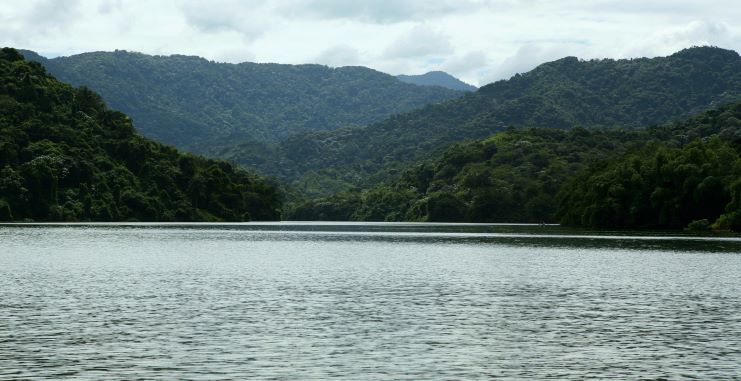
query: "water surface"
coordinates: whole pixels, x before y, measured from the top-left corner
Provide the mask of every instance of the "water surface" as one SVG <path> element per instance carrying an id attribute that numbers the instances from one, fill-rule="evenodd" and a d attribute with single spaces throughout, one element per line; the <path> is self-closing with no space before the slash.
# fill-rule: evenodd
<path id="1" fill-rule="evenodd" d="M 662 379 L 737 379 L 741 373 L 741 239 L 736 237 L 692 236 L 680 233 L 570 230 L 552 226 L 419 224 L 275 224 L 194 225 L 120 224 L 86 225 L 3 225 L 0 234 L 0 379 L 32 378 L 119 379 L 223 379 L 246 378 L 271 379 L 543 379 Z"/>

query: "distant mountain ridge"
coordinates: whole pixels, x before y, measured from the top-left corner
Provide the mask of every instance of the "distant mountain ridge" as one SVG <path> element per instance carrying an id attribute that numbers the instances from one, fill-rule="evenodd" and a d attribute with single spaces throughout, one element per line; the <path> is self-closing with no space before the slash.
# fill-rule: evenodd
<path id="1" fill-rule="evenodd" d="M 395 77 L 404 82 L 424 86 L 438 86 L 450 89 L 469 92 L 476 91 L 477 87 L 464 82 L 453 76 L 443 71 L 433 71 L 419 75 L 398 75 Z"/>
<path id="2" fill-rule="evenodd" d="M 84 53 L 67 57 L 47 59 L 31 51 L 20 51 L 29 58 L 42 63 L 48 71 L 63 81 L 79 86 L 84 85 L 99 93 L 112 107 L 131 115 L 136 128 L 146 136 L 196 152 L 203 152 L 216 146 L 243 141 L 274 141 L 299 133 L 333 130 L 341 127 L 364 125 L 427 105 L 460 97 L 463 92 L 437 87 L 426 87 L 404 83 L 390 75 L 363 67 L 331 68 L 319 65 L 297 65 L 242 63 L 238 64 L 216 63 L 199 57 L 178 55 L 156 56 L 124 51 Z"/>
<path id="3" fill-rule="evenodd" d="M 694 47 L 666 57 L 630 59 L 581 60 L 570 57 L 542 64 L 532 71 L 490 84 L 463 97 L 439 104 L 432 105 L 364 127 L 294 136 L 270 147 L 268 165 L 277 164 L 269 172 L 294 181 L 299 189 L 314 195 L 371 184 L 392 177 L 411 163 L 438 153 L 450 144 L 469 139 L 481 139 L 510 127 L 540 127 L 566 129 L 578 126 L 594 128 L 617 127 L 638 128 L 675 121 L 723 104 L 741 101 L 741 57 L 734 51 L 711 47 Z M 265 160 L 255 156 L 255 149 L 236 147 L 219 152 L 219 156 L 241 163 L 260 167 Z"/>

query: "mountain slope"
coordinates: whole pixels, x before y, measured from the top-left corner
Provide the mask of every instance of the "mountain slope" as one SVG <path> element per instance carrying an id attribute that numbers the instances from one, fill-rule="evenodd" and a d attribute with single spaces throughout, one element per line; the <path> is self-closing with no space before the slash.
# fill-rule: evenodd
<path id="1" fill-rule="evenodd" d="M 511 129 L 482 140 L 454 145 L 434 160 L 417 164 L 407 170 L 394 182 L 361 191 L 346 192 L 294 205 L 287 218 L 299 220 L 506 222 L 561 222 L 571 225 L 606 227 L 626 227 L 681 228 L 696 220 L 717 221 L 717 227 L 741 230 L 741 102 L 703 113 L 684 122 L 645 130 L 590 130 L 579 128 L 569 130 L 547 129 Z"/>
<path id="2" fill-rule="evenodd" d="M 595 227 L 648 228 L 709 228 L 711 223 L 717 228 L 741 231 L 741 102 L 716 110 L 712 110 L 668 128 L 652 131 L 650 142 L 637 149 L 594 167 L 569 182 L 559 194 L 559 219 L 563 224 Z"/>
<path id="3" fill-rule="evenodd" d="M 66 82 L 76 85 L 85 85 L 97 92 L 113 107 L 131 116 L 137 129 L 146 136 L 183 148 L 199 152 L 236 141 L 273 141 L 296 133 L 327 130 L 354 125 L 363 125 L 381 120 L 391 115 L 412 110 L 421 106 L 459 97 L 463 92 L 433 87 L 422 87 L 404 83 L 389 75 L 362 67 L 330 68 L 318 65 L 291 65 L 247 63 L 235 64 L 218 63 L 191 56 L 153 56 L 123 51 L 86 53 L 72 56 L 46 59 L 32 52 L 24 51 L 31 59 L 40 61 L 49 72 Z"/>
<path id="4" fill-rule="evenodd" d="M 413 162 L 439 152 L 450 144 L 468 139 L 480 139 L 511 126 L 520 127 L 543 127 L 565 129 L 580 126 L 594 128 L 614 127 L 635 128 L 677 120 L 718 105 L 741 100 L 741 58 L 736 52 L 712 47 L 690 48 L 669 56 L 650 59 L 581 61 L 571 57 L 541 65 L 530 72 L 485 86 L 478 91 L 444 103 L 432 105 L 367 126 L 291 137 L 270 148 L 270 154 L 280 162 L 277 174 L 293 181 L 299 190 L 312 194 L 320 194 L 387 179 Z M 254 152 L 237 146 L 219 152 L 220 156 L 249 165 L 259 159 Z"/>
<path id="5" fill-rule="evenodd" d="M 53 79 L 39 63 L 26 61 L 15 49 L 3 48 L 0 54 L 0 220 L 5 221 L 213 221 L 274 220 L 280 218 L 281 198 L 277 188 L 255 175 L 223 162 L 183 154 L 172 148 L 146 139 L 135 133 L 130 119 L 122 113 L 108 109 L 99 96 L 86 88 L 77 89 Z"/>
<path id="6" fill-rule="evenodd" d="M 450 89 L 469 92 L 477 90 L 477 87 L 470 85 L 447 73 L 440 71 L 434 71 L 419 75 L 398 75 L 395 77 L 404 82 L 422 86 L 438 86 Z"/>

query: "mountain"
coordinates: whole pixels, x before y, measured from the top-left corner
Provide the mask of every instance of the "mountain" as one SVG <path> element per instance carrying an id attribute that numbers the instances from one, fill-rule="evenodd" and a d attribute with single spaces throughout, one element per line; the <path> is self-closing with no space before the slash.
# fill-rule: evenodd
<path id="1" fill-rule="evenodd" d="M 741 102 L 705 112 L 684 122 L 642 130 L 627 131 L 618 129 L 590 130 L 579 128 L 564 130 L 541 128 L 507 130 L 482 140 L 454 145 L 435 159 L 420 163 L 404 171 L 400 177 L 391 183 L 308 201 L 293 206 L 287 218 L 301 220 L 504 222 L 557 222 L 577 226 L 631 228 L 682 228 L 689 225 L 741 231 Z"/>
<path id="2" fill-rule="evenodd" d="M 530 72 L 484 86 L 478 91 L 450 101 L 428 106 L 363 127 L 293 136 L 261 149 L 268 152 L 273 173 L 291 181 L 299 192 L 318 195 L 369 185 L 392 178 L 415 161 L 434 156 L 450 144 L 469 139 L 481 139 L 510 127 L 538 127 L 569 129 L 578 126 L 593 128 L 620 127 L 630 129 L 679 120 L 716 106 L 741 100 L 741 57 L 733 51 L 710 47 L 697 47 L 684 50 L 667 57 L 614 60 L 610 59 L 585 61 L 570 57 L 540 65 Z M 234 146 L 218 151 L 220 156 L 239 163 L 259 165 L 267 159 L 250 146 Z"/>
<path id="3" fill-rule="evenodd" d="M 420 75 L 398 75 L 395 77 L 403 82 L 423 86 L 437 86 L 455 90 L 470 92 L 477 90 L 477 87 L 473 86 L 462 81 L 447 73 L 440 71 L 433 71 Z"/>
<path id="4" fill-rule="evenodd" d="M 234 221 L 279 219 L 282 206 L 279 190 L 260 177 L 228 163 L 181 153 L 175 149 L 144 138 L 135 132 L 130 118 L 119 112 L 108 109 L 99 95 L 84 87 L 74 88 L 51 77 L 39 63 L 26 61 L 15 49 L 3 48 L 0 52 L 0 221 Z"/>
<path id="5" fill-rule="evenodd" d="M 131 116 L 137 129 L 146 136 L 182 148 L 201 153 L 226 144 L 248 141 L 275 141 L 297 133 L 330 130 L 342 127 L 364 125 L 429 104 L 459 97 L 463 92 L 436 87 L 424 87 L 404 83 L 389 75 L 363 67 L 330 68 L 318 65 L 292 65 L 245 63 L 236 64 L 218 63 L 190 55 L 154 56 L 124 51 L 87 53 L 65 57 L 46 59 L 33 52 L 22 51 L 31 59 L 42 63 L 50 73 L 62 80 L 78 86 L 84 85 L 101 94 L 107 103 Z"/>

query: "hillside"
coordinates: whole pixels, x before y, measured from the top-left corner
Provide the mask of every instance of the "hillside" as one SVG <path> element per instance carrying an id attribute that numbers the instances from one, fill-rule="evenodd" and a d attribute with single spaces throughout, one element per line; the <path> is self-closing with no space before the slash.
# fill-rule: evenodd
<path id="1" fill-rule="evenodd" d="M 298 220 L 416 221 L 471 222 L 554 222 L 556 210 L 555 196 L 563 184 L 591 164 L 625 151 L 628 146 L 638 141 L 642 134 L 620 130 L 601 131 L 578 128 L 570 130 L 539 128 L 535 129 L 511 129 L 481 140 L 456 144 L 446 150 L 435 159 L 421 162 L 403 171 L 398 179 L 388 184 L 373 186 L 368 189 L 343 192 L 327 197 L 306 201 L 293 206 L 287 218 Z"/>
<path id="2" fill-rule="evenodd" d="M 325 194 L 359 185 L 366 185 L 390 178 L 396 173 L 416 161 L 439 153 L 450 144 L 468 139 L 480 139 L 510 127 L 541 127 L 566 129 L 578 126 L 593 128 L 619 127 L 629 129 L 679 120 L 715 106 L 741 100 L 741 58 L 736 52 L 711 47 L 685 49 L 670 56 L 650 59 L 581 61 L 572 57 L 544 64 L 530 72 L 488 85 L 475 92 L 442 104 L 432 105 L 361 128 L 350 128 L 329 132 L 294 136 L 265 149 L 279 166 L 277 174 L 294 182 L 298 189 L 309 194 Z M 263 159 L 256 150 L 238 145 L 217 153 L 221 156 L 240 163 L 256 165 Z"/>
<path id="3" fill-rule="evenodd" d="M 741 231 L 741 102 L 706 112 L 683 122 L 641 131 L 572 129 L 567 131 L 554 129 L 514 129 L 498 133 L 486 139 L 456 145 L 448 149 L 436 160 L 420 163 L 403 172 L 398 180 L 362 191 L 345 192 L 295 205 L 287 218 L 300 220 L 420 221 L 487 222 L 561 222 L 571 226 L 681 228 L 694 221 L 707 220 L 705 227 L 716 221 L 716 227 Z"/>
<path id="4" fill-rule="evenodd" d="M 562 223 L 569 225 L 597 227 L 638 228 L 681 228 L 687 226 L 696 229 L 714 228 L 741 231 L 741 102 L 716 110 L 712 110 L 668 128 L 650 131 L 652 140 L 638 148 L 591 168 L 569 182 L 559 194 L 559 216 Z"/>
<path id="5" fill-rule="evenodd" d="M 256 175 L 223 162 L 180 153 L 176 149 L 145 139 L 135 132 L 130 119 L 122 113 L 108 109 L 99 96 L 86 88 L 74 88 L 47 74 L 40 64 L 27 61 L 14 49 L 2 48 L 0 59 L 0 221 L 221 221 L 274 220 L 280 218 L 281 198 L 277 188 Z"/>
<path id="6" fill-rule="evenodd" d="M 395 77 L 403 82 L 423 86 L 438 86 L 450 89 L 469 92 L 477 90 L 477 87 L 470 85 L 447 73 L 440 71 L 433 71 L 419 75 L 398 75 Z"/>
<path id="7" fill-rule="evenodd" d="M 154 56 L 124 51 L 87 53 L 65 57 L 46 59 L 32 52 L 23 51 L 29 58 L 41 62 L 49 72 L 61 80 L 78 86 L 84 85 L 99 93 L 109 105 L 131 116 L 138 131 L 150 138 L 182 148 L 201 153 L 222 145 L 246 141 L 273 141 L 298 133 L 331 130 L 341 127 L 364 125 L 429 104 L 460 97 L 462 92 L 436 87 L 424 87 L 403 83 L 392 76 L 362 67 L 331 68 L 318 65 L 291 65 L 246 63 L 236 64 L 218 63 L 191 56 Z"/>

